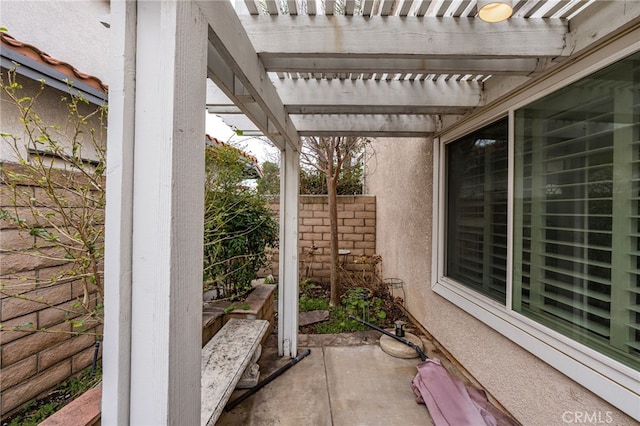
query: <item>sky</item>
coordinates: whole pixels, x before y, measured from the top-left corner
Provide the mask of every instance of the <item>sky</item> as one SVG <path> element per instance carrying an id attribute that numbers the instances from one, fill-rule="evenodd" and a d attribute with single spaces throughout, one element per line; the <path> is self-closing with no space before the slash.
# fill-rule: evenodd
<path id="1" fill-rule="evenodd" d="M 254 156 L 258 159 L 259 164 L 269 161 L 278 161 L 279 150 L 269 143 L 254 137 L 246 137 L 238 136 L 229 126 L 225 124 L 219 116 L 206 112 L 206 133 L 210 136 L 214 137 L 224 142 L 229 143 L 236 147 L 241 149 L 245 152 Z"/>

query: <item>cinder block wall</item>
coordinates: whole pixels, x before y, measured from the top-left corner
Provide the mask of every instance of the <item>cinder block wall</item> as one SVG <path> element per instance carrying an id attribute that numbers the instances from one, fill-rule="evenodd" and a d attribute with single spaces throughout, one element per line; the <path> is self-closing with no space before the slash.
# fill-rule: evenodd
<path id="1" fill-rule="evenodd" d="M 63 260 L 34 256 L 33 247 L 38 241 L 26 231 L 19 230 L 9 221 L 0 219 L 0 322 L 2 326 L 0 333 L 0 417 L 5 418 L 26 402 L 33 398 L 45 396 L 47 392 L 69 377 L 78 373 L 91 364 L 93 360 L 95 337 L 89 334 L 73 336 L 70 322 L 65 322 L 65 309 L 70 309 L 83 293 L 81 280 L 52 283 L 51 278 L 68 269 Z M 15 204 L 15 199 L 5 185 L 0 185 L 0 205 L 4 208 Z M 47 330 L 34 332 L 12 331 L 15 326 L 31 323 L 38 329 Z M 45 249 L 54 257 L 60 257 L 60 249 L 52 246 Z M 39 201 L 47 198 L 37 196 L 38 188 L 25 186 L 20 189 L 33 191 Z M 0 167 L 16 169 L 16 164 L 0 163 Z M 47 205 L 43 202 L 41 208 L 46 209 Z M 25 204 L 18 209 L 28 209 Z M 17 293 L 21 297 L 11 297 Z"/>
<path id="2" fill-rule="evenodd" d="M 320 282 L 328 282 L 330 275 L 330 233 L 328 203 L 327 196 L 303 195 L 299 197 L 299 245 L 300 275 L 302 279 L 308 272 L 308 278 Z M 376 253 L 376 196 L 338 196 L 338 236 L 340 249 L 349 250 L 350 254 L 343 259 L 348 264 L 353 264 L 354 259 L 360 256 L 370 256 Z M 271 267 L 264 272 L 278 276 L 278 253 L 275 249 L 271 261 Z M 279 211 L 279 197 L 274 197 L 270 203 L 271 207 L 277 215 Z M 313 256 L 307 255 L 312 247 L 317 247 Z"/>

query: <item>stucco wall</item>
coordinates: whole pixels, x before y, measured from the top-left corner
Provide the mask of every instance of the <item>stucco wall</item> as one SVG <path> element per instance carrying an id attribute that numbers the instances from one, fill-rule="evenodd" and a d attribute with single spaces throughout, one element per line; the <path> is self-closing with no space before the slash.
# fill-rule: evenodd
<path id="1" fill-rule="evenodd" d="M 19 97 L 27 96 L 32 97 L 38 96 L 32 109 L 51 132 L 55 134 L 56 140 L 63 147 L 71 147 L 71 139 L 61 134 L 64 133 L 71 134 L 73 122 L 69 122 L 68 94 L 48 86 L 44 86 L 44 91 L 40 93 L 41 83 L 17 74 L 16 80 L 22 87 L 15 95 Z M 0 161 L 17 162 L 17 157 L 14 149 L 19 149 L 21 158 L 26 158 L 27 145 L 25 141 L 29 141 L 29 136 L 20 120 L 20 111 L 13 101 L 9 100 L 5 92 L 0 92 L 0 109 L 1 113 L 0 132 L 4 134 L 9 134 L 20 140 L 14 146 L 8 137 L 3 137 L 0 144 Z M 98 160 L 93 143 L 85 143 L 80 154 L 84 159 Z M 98 107 L 92 104 L 78 103 L 79 114 L 86 116 L 95 112 Z M 106 114 L 102 125 L 97 119 L 97 114 L 90 121 L 91 127 L 98 129 L 102 126 L 106 126 Z M 7 84 L 7 72 L 3 67 L 2 72 L 2 83 Z M 55 131 L 50 127 L 54 125 L 60 126 L 60 131 Z"/>
<path id="2" fill-rule="evenodd" d="M 106 82 L 108 74 L 109 29 L 99 22 L 103 20 L 108 22 L 110 10 L 109 0 L 89 0 L 75 1 L 53 0 L 46 1 L 26 0 L 2 0 L 0 7 L 0 26 L 7 28 L 8 34 L 21 41 L 35 46 L 55 58 L 69 63 L 82 72 L 95 76 Z"/>
<path id="3" fill-rule="evenodd" d="M 375 153 L 367 166 L 367 192 L 377 197 L 377 249 L 384 259 L 384 276 L 401 278 L 405 282 L 407 305 L 412 314 L 440 342 L 518 419 L 525 425 L 552 425 L 578 423 L 575 416 L 597 413 L 603 421 L 623 425 L 636 424 L 633 420 L 583 387 L 568 378 L 435 293 L 431 290 L 433 146 L 431 139 L 378 139 L 373 146 Z"/>

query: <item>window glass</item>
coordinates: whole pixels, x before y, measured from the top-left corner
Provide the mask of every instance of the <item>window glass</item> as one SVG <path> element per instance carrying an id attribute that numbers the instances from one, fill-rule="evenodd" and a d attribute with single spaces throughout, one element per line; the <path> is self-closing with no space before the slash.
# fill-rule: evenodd
<path id="1" fill-rule="evenodd" d="M 529 105 L 515 112 L 514 253 L 513 309 L 543 324 L 637 369 L 640 365 L 640 85 L 640 54 L 636 54 Z"/>
<path id="2" fill-rule="evenodd" d="M 451 278 L 501 303 L 505 303 L 506 295 L 507 225 L 508 171 L 508 122 L 506 118 L 446 146 L 447 164 L 447 224 L 446 275 Z"/>

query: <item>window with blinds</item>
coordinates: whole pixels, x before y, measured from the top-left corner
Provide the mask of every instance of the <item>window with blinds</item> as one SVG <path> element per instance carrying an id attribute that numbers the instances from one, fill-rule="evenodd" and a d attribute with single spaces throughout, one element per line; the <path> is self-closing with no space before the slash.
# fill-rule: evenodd
<path id="1" fill-rule="evenodd" d="M 504 304 L 506 299 L 507 225 L 508 169 L 508 122 L 506 118 L 449 144 L 446 149 L 447 161 L 447 224 L 446 275 L 451 278 L 491 298 Z"/>
<path id="2" fill-rule="evenodd" d="M 636 54 L 516 111 L 515 115 L 514 190 L 514 248 L 513 309 L 549 327 L 608 355 L 636 369 L 640 368 L 640 55 Z"/>

